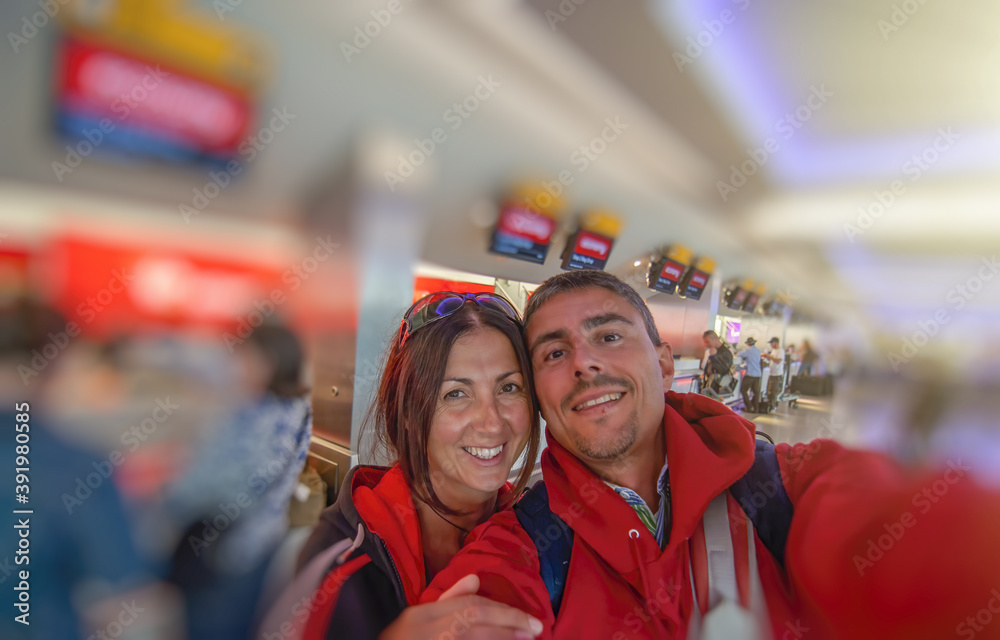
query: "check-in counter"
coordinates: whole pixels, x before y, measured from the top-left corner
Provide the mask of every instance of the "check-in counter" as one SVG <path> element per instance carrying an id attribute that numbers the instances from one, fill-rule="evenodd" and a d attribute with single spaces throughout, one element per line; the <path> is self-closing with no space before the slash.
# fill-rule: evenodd
<path id="1" fill-rule="evenodd" d="M 671 390 L 683 393 L 696 391 L 698 388 L 698 379 L 701 375 L 701 371 L 700 360 L 696 358 L 684 357 L 674 359 L 675 374 Z"/>

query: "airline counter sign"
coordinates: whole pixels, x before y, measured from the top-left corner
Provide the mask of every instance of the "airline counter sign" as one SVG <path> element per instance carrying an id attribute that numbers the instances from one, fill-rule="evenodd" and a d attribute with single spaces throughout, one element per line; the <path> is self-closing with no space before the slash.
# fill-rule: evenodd
<path id="1" fill-rule="evenodd" d="M 490 248 L 490 252 L 540 264 L 544 263 L 556 225 L 554 220 L 529 208 L 516 205 L 508 205 L 502 209 Z"/>
<path id="2" fill-rule="evenodd" d="M 665 258 L 654 264 L 651 274 L 651 288 L 664 293 L 671 294 L 675 292 L 677 287 L 683 276 L 686 266 L 670 259 Z"/>
<path id="3" fill-rule="evenodd" d="M 682 288 L 684 297 L 700 300 L 708 281 L 709 275 L 695 268 L 692 268 Z"/>
<path id="4" fill-rule="evenodd" d="M 573 241 L 567 245 L 567 250 L 564 255 L 562 266 L 563 270 L 586 269 L 595 269 L 600 270 L 604 269 L 613 245 L 613 240 L 605 236 L 581 229 L 575 235 Z"/>
<path id="5" fill-rule="evenodd" d="M 236 157 L 241 140 L 245 138 L 252 124 L 253 106 L 249 97 L 233 89 L 209 82 L 105 46 L 68 38 L 61 43 L 56 91 L 57 127 L 60 133 L 71 138 L 86 140 L 95 148 L 101 146 L 177 161 L 205 160 L 223 164 Z"/>

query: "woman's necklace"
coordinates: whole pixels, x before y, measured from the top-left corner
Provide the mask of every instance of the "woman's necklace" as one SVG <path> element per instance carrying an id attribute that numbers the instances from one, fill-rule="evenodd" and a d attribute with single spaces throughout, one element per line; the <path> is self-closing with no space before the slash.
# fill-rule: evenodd
<path id="1" fill-rule="evenodd" d="M 470 531 L 456 524 L 447 518 L 435 509 L 431 504 L 425 502 L 423 503 L 427 506 L 437 515 L 443 520 L 454 527 L 458 529 L 467 535 L 468 535 Z"/>

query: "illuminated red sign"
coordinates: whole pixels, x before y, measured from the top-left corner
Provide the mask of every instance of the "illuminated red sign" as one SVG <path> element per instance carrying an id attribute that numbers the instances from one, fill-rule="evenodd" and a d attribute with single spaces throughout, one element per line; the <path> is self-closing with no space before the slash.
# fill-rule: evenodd
<path id="1" fill-rule="evenodd" d="M 194 154 L 224 159 L 236 156 L 239 145 L 248 135 L 252 122 L 253 106 L 247 96 L 233 89 L 214 84 L 174 69 L 104 46 L 67 38 L 62 44 L 56 88 L 59 124 L 63 133 L 83 138 L 88 128 L 98 128 L 103 132 L 102 141 L 113 146 L 134 148 L 138 139 L 146 146 L 154 144 L 172 148 L 182 148 Z"/>
<path id="2" fill-rule="evenodd" d="M 582 229 L 577 232 L 564 252 L 562 268 L 567 270 L 574 269 L 604 269 L 613 244 L 613 239 Z"/>
<path id="3" fill-rule="evenodd" d="M 491 252 L 510 256 L 537 263 L 543 263 L 556 225 L 554 220 L 526 207 L 515 205 L 508 205 L 502 209 L 490 249 Z"/>

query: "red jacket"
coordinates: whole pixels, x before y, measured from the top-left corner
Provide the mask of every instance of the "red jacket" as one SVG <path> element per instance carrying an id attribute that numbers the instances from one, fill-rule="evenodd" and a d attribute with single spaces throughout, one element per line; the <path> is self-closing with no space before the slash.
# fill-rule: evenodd
<path id="1" fill-rule="evenodd" d="M 343 540 L 356 538 L 359 525 L 364 531 L 363 541 L 349 556 L 331 566 L 311 597 L 297 609 L 289 609 L 289 616 L 308 616 L 303 637 L 309 640 L 332 637 L 358 640 L 377 637 L 399 614 L 405 606 L 416 604 L 427 583 L 419 522 L 409 487 L 399 466 L 389 468 L 370 466 L 355 467 L 349 473 L 336 503 L 324 511 L 320 521 L 304 548 L 299 562 L 300 568 L 325 549 Z M 508 483 L 497 494 L 501 502 L 512 488 Z"/>
<path id="2" fill-rule="evenodd" d="M 1000 579 L 1000 497 L 975 486 L 963 471 L 912 476 L 884 456 L 845 449 L 832 441 L 818 440 L 808 444 L 777 445 L 781 479 L 795 510 L 785 551 L 786 573 L 754 535 L 759 573 L 775 638 L 943 638 L 954 634 L 963 620 L 986 606 Z M 689 539 L 698 540 L 701 518 L 709 502 L 743 476 L 753 463 L 754 426 L 719 403 L 699 395 L 668 392 L 664 420 L 673 520 L 668 543 L 662 552 L 631 507 L 550 436 L 541 462 L 551 507 L 574 531 L 572 554 L 558 622 L 555 618 L 540 574 L 537 550 L 511 511 L 500 513 L 474 531 L 463 549 L 420 598 L 430 602 L 467 573 L 477 573 L 481 580 L 480 594 L 530 612 L 547 626 L 543 638 L 685 638 L 693 607 L 689 559 Z M 733 531 L 734 549 L 746 549 L 746 532 Z M 1000 637 L 1000 615 L 992 632 L 979 637 Z M 869 550 L 869 544 L 882 545 L 882 555 Z M 929 487 L 935 502 L 921 492 Z M 640 532 L 633 541 L 628 531 Z"/>

